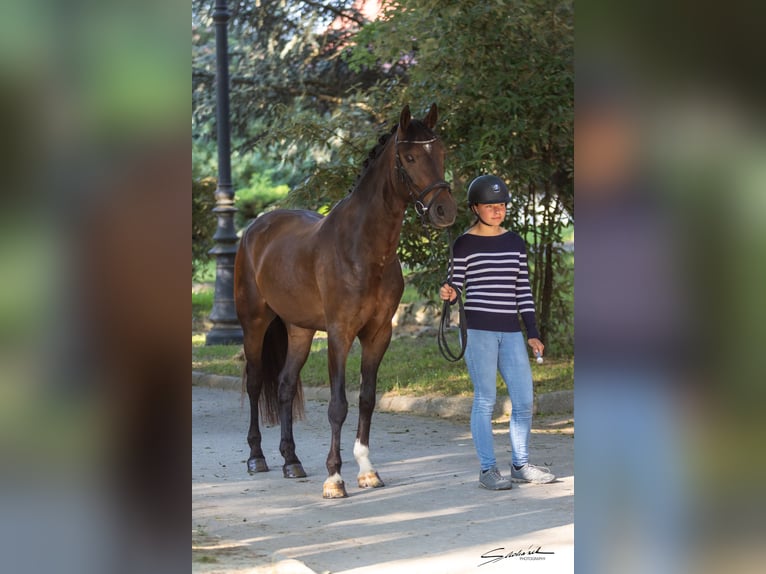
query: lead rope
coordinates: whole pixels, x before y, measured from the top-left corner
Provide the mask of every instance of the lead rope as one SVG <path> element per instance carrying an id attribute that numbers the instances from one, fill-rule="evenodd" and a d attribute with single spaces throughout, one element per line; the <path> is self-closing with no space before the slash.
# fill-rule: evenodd
<path id="1" fill-rule="evenodd" d="M 447 284 L 455 290 L 457 294 L 457 300 L 459 315 L 460 343 L 461 347 L 458 355 L 449 348 L 446 335 L 449 327 L 450 317 L 451 312 L 450 309 L 451 305 L 449 301 L 444 300 L 437 338 L 440 352 L 445 359 L 451 362 L 457 362 L 462 358 L 465 352 L 467 341 L 467 326 L 461 292 L 452 284 L 454 269 L 454 244 L 451 238 L 451 232 L 447 230 L 449 246 L 449 275 Z"/>

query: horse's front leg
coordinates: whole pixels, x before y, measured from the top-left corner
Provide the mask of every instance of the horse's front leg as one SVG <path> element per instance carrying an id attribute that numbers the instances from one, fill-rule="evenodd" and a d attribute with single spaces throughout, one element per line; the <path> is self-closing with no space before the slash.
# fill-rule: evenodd
<path id="1" fill-rule="evenodd" d="M 354 456 L 359 465 L 358 484 L 359 488 L 372 488 L 383 487 L 384 484 L 369 458 L 369 452 L 371 420 L 376 401 L 376 389 L 378 369 L 384 355 L 390 343 L 392 331 L 389 320 L 378 329 L 363 332 L 360 336 L 362 347 L 361 376 L 361 385 L 359 397 L 359 419 L 356 440 L 354 446 Z"/>
<path id="2" fill-rule="evenodd" d="M 341 476 L 342 459 L 340 454 L 341 436 L 341 430 L 347 416 L 348 406 L 345 390 L 345 373 L 346 361 L 353 339 L 344 333 L 334 333 L 328 329 L 328 367 L 331 385 L 331 396 L 328 411 L 328 418 L 331 428 L 331 444 L 326 463 L 328 476 L 323 485 L 323 498 L 343 498 L 348 496 L 345 488 L 345 484 Z"/>

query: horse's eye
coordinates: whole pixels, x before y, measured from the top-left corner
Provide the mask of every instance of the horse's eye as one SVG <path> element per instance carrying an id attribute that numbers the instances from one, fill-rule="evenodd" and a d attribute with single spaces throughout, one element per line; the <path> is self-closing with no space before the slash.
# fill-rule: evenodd
<path id="1" fill-rule="evenodd" d="M 412 163 L 416 160 L 414 158 L 411 154 L 407 154 L 405 157 L 405 159 L 408 161 L 406 162 Z"/>

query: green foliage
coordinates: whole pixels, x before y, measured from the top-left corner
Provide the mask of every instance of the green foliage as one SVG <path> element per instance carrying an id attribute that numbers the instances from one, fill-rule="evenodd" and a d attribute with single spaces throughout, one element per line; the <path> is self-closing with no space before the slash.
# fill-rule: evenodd
<path id="1" fill-rule="evenodd" d="M 216 275 L 216 262 L 212 258 L 206 261 L 197 261 L 193 274 L 193 281 L 202 283 L 205 282 L 210 283 L 215 281 Z"/>
<path id="2" fill-rule="evenodd" d="M 405 277 L 405 288 L 402 297 L 400 301 L 400 304 L 413 303 L 420 301 L 420 297 L 415 287 Z"/>
<path id="3" fill-rule="evenodd" d="M 574 356 L 574 329 L 573 325 L 574 309 L 574 254 L 558 246 L 551 246 L 552 258 L 551 290 L 556 296 L 550 299 L 550 311 L 547 326 L 547 335 L 544 340 L 546 347 L 546 352 L 556 356 Z M 530 275 L 536 278 L 542 275 L 535 272 L 534 264 L 530 268 Z"/>
<path id="4" fill-rule="evenodd" d="M 293 0 L 261 0 L 255 4 L 250 0 L 228 2 L 231 15 L 229 23 L 231 124 L 234 136 L 255 139 L 261 147 L 282 147 L 272 130 L 284 124 L 295 123 L 293 115 L 307 109 L 322 117 L 347 104 L 350 90 L 364 90 L 379 80 L 379 70 L 354 72 L 340 56 L 348 47 L 350 38 L 365 21 L 354 0 L 309 1 Z M 214 29 L 211 14 L 212 3 L 205 0 L 192 0 L 192 88 L 193 124 L 209 135 L 213 134 L 215 66 Z"/>
<path id="5" fill-rule="evenodd" d="M 248 187 L 237 191 L 235 198 L 235 205 L 238 209 L 238 216 L 246 221 L 252 219 L 272 205 L 287 196 L 289 189 L 287 185 L 273 185 L 269 171 L 264 173 L 254 174 L 250 179 Z"/>
<path id="6" fill-rule="evenodd" d="M 289 182 L 297 180 L 295 166 L 287 167 L 272 159 L 264 157 L 258 150 L 246 150 L 244 142 L 235 142 L 239 146 L 234 148 L 231 159 L 232 175 L 232 183 L 235 189 L 235 205 L 238 210 L 235 216 L 235 224 L 239 228 L 246 226 L 249 221 L 287 196 L 289 189 L 288 183 L 274 183 L 280 180 Z M 217 152 L 214 142 L 200 137 L 192 142 L 192 162 L 193 174 L 216 177 L 218 169 L 217 162 Z"/>
<path id="7" fill-rule="evenodd" d="M 571 255 L 560 248 L 573 219 L 573 0 L 467 0 L 449 3 L 432 0 L 403 0 L 383 3 L 384 16 L 367 23 L 350 0 L 307 2 L 296 0 L 262 0 L 257 4 L 242 1 L 230 4 L 231 118 L 235 153 L 232 162 L 237 190 L 284 185 L 292 190 L 280 204 L 325 212 L 350 190 L 377 138 L 395 125 L 402 106 L 408 103 L 417 118 L 435 101 L 440 109 L 437 131 L 448 147 L 447 173 L 460 208 L 452 239 L 474 220 L 465 205 L 465 188 L 474 176 L 492 172 L 507 181 L 512 192 L 508 226 L 527 238 L 538 319 L 546 346 L 572 349 Z M 210 141 L 214 132 L 214 46 L 209 2 L 193 1 L 193 132 L 199 141 Z M 405 218 L 399 256 L 412 272 L 411 284 L 423 294 L 432 298 L 447 269 L 448 234 L 423 228 L 410 210 Z M 248 216 L 263 208 L 258 204 Z"/>
<path id="8" fill-rule="evenodd" d="M 196 293 L 192 292 L 192 311 L 193 315 L 197 315 L 201 318 L 208 315 L 212 310 L 214 298 L 214 291 L 211 289 L 207 289 Z"/>
<path id="9" fill-rule="evenodd" d="M 214 192 L 217 186 L 215 180 L 211 178 L 197 179 L 192 178 L 192 276 L 195 277 L 210 259 L 208 252 L 213 246 L 213 237 L 216 227 L 216 218 L 212 210 L 215 206 Z"/>
<path id="10" fill-rule="evenodd" d="M 543 340 L 572 350 L 573 315 L 567 302 L 572 292 L 571 272 L 567 272 L 568 259 L 560 248 L 564 231 L 573 219 L 573 7 L 570 1 L 538 0 L 488 2 L 472 0 L 447 5 L 431 0 L 403 0 L 386 4 L 386 17 L 364 27 L 356 37 L 356 47 L 347 60 L 354 68 L 383 64 L 407 69 L 407 83 L 394 76 L 395 87 L 370 92 L 373 96 L 425 108 L 431 100 L 438 102 L 441 110 L 440 133 L 449 147 L 448 168 L 452 176 L 453 190 L 461 208 L 452 238 L 470 225 L 474 218 L 465 205 L 465 190 L 468 182 L 481 173 L 494 173 L 508 182 L 512 193 L 508 226 L 528 239 L 533 291 Z M 425 296 L 431 296 L 445 275 L 448 241 L 446 234 L 426 233 L 428 240 L 412 221 L 403 228 L 400 253 L 404 262 L 417 271 L 412 281 Z"/>

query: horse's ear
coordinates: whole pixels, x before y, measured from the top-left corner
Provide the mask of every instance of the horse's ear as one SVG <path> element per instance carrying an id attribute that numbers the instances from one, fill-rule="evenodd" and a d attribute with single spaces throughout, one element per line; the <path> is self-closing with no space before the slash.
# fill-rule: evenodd
<path id="1" fill-rule="evenodd" d="M 429 129 L 433 129 L 436 124 L 438 117 L 438 113 L 436 104 L 432 102 L 429 112 L 423 121 L 423 122 Z"/>
<path id="2" fill-rule="evenodd" d="M 399 132 L 399 139 L 406 139 L 406 133 L 411 119 L 411 115 L 409 105 L 405 105 L 400 115 L 399 126 L 398 128 Z"/>

